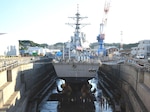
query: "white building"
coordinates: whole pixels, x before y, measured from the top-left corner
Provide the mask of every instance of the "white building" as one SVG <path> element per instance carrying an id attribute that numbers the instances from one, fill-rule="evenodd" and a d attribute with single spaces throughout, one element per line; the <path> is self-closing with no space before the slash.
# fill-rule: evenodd
<path id="1" fill-rule="evenodd" d="M 139 41 L 139 43 L 137 47 L 133 48 L 132 49 L 131 54 L 134 55 L 144 55 L 146 57 L 150 56 L 150 40 L 143 40 Z"/>
<path id="2" fill-rule="evenodd" d="M 106 50 L 107 55 L 111 54 L 118 55 L 119 55 L 119 48 L 118 48 L 114 46 L 109 46 L 111 47 L 107 47 Z"/>
<path id="3" fill-rule="evenodd" d="M 135 56 L 137 55 L 138 47 L 132 47 L 131 49 L 131 53 L 134 57 Z"/>
<path id="4" fill-rule="evenodd" d="M 50 53 L 50 50 L 46 48 L 39 47 L 35 46 L 37 47 L 29 47 L 26 51 L 26 53 L 29 53 L 31 55 L 35 54 L 44 56 L 48 53 Z"/>
<path id="5" fill-rule="evenodd" d="M 18 56 L 19 54 L 19 42 L 14 35 L 8 34 L 2 34 L 4 35 L 0 35 L 0 47 L 1 45 L 0 50 L 0 56 Z"/>

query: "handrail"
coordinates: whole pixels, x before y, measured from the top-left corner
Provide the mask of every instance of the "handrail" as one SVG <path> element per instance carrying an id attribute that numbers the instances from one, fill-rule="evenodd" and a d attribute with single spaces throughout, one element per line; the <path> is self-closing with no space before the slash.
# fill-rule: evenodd
<path id="1" fill-rule="evenodd" d="M 10 68 L 13 68 L 19 65 L 20 65 L 32 62 L 31 57 L 29 58 L 24 58 L 24 57 L 22 58 L 18 57 L 19 58 L 15 57 L 10 58 L 10 56 L 8 60 L 8 58 L 6 59 L 4 59 L 0 60 L 0 64 L 1 64 L 0 68 L 0 72 L 6 70 Z"/>
<path id="2" fill-rule="evenodd" d="M 11 57 L 13 58 L 10 57 L 6 59 L 0 59 L 0 72 L 8 69 L 13 68 L 17 66 L 25 64 L 34 62 L 42 59 L 43 60 L 47 59 L 49 57 L 41 57 L 43 58 L 35 57 Z"/>

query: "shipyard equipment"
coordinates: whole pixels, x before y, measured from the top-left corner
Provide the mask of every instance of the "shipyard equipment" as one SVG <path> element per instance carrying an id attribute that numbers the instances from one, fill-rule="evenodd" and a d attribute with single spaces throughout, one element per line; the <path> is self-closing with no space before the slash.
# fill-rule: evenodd
<path id="1" fill-rule="evenodd" d="M 107 21 L 107 15 L 109 11 L 110 4 L 110 0 L 105 0 L 104 9 L 104 18 L 103 16 L 102 23 L 100 25 L 100 33 L 97 37 L 98 43 L 99 43 L 98 54 L 101 55 L 106 55 L 106 50 L 104 46 L 105 33 L 106 29 Z"/>

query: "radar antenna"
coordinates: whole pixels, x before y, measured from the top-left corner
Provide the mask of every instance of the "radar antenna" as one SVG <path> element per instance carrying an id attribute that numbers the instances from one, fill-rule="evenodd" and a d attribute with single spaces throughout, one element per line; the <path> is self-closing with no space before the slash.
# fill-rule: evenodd
<path id="1" fill-rule="evenodd" d="M 79 11 L 79 6 L 77 3 L 77 14 L 76 12 L 75 17 L 67 17 L 70 18 L 76 21 L 75 23 L 65 23 L 68 25 L 73 26 L 71 27 L 75 28 L 74 37 L 72 37 L 73 42 L 72 45 L 77 49 L 83 48 L 82 47 L 80 33 L 80 29 L 86 26 L 87 25 L 91 25 L 88 23 L 80 23 L 80 19 L 81 20 L 89 17 L 81 17 Z"/>
<path id="2" fill-rule="evenodd" d="M 77 13 L 75 15 L 77 16 L 73 17 L 69 17 L 67 18 L 71 18 L 77 22 L 75 23 L 66 23 L 66 24 L 71 26 L 76 29 L 74 30 L 79 33 L 80 33 L 79 30 L 87 25 L 91 25 L 88 23 L 83 24 L 85 23 L 79 23 L 79 21 L 83 19 L 87 18 L 89 17 L 80 17 L 79 9 L 79 5 L 77 3 Z M 81 26 L 81 27 L 80 28 L 80 26 Z"/>

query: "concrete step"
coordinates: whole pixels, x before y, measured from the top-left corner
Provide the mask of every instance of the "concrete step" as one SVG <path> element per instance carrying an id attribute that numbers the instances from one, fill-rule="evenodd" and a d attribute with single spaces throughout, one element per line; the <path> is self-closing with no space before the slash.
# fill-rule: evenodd
<path id="1" fill-rule="evenodd" d="M 6 71 L 1 71 L 2 68 L 0 68 L 0 87 L 7 82 L 7 71 L 5 70 Z"/>
<path id="2" fill-rule="evenodd" d="M 15 88 L 14 89 L 15 85 L 13 82 L 7 82 L 1 86 L 0 89 L 0 107 L 1 107 L 6 103 L 9 98 L 14 92 Z"/>
<path id="3" fill-rule="evenodd" d="M 0 112 L 8 112 L 8 108 L 9 110 L 15 106 L 17 102 L 20 98 L 20 92 L 19 91 L 15 91 L 9 98 L 4 105 L 0 108 Z"/>

